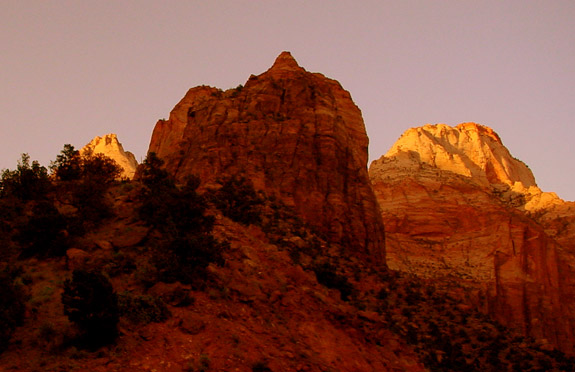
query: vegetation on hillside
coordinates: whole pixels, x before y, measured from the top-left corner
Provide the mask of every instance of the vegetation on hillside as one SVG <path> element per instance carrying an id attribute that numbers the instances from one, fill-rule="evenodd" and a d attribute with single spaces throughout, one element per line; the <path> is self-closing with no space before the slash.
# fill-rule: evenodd
<path id="1" fill-rule="evenodd" d="M 254 231 L 263 240 L 283 251 L 290 270 L 313 278 L 301 291 L 313 293 L 319 304 L 327 302 L 318 289 L 333 294 L 340 307 L 354 311 L 326 310 L 327 318 L 342 329 L 353 329 L 368 344 L 386 347 L 381 331 L 392 332 L 414 351 L 430 371 L 527 371 L 572 370 L 575 360 L 499 325 L 471 307 L 464 288 L 453 282 L 430 282 L 370 265 L 364 258 L 349 254 L 350 247 L 333 246 L 305 224 L 296 213 L 274 197 L 257 192 L 249 180 L 239 175 L 221 178 L 219 189 L 201 192 L 199 178 L 191 177 L 184 184 L 177 184 L 164 169 L 162 160 L 151 153 L 140 167 L 137 180 L 119 181 L 119 168 L 112 160 L 100 155 L 82 155 L 67 144 L 48 170 L 24 154 L 15 170 L 4 170 L 0 182 L 0 285 L 0 350 L 36 349 L 42 359 L 56 355 L 71 363 L 88 355 L 122 354 L 119 335 L 139 331 L 154 323 L 180 327 L 193 336 L 209 325 L 186 318 L 169 319 L 183 308 L 194 308 L 195 297 L 203 293 L 220 317 L 233 321 L 234 317 L 258 318 L 263 311 L 280 313 L 270 301 L 288 292 L 289 283 L 275 290 L 267 305 L 254 304 L 260 289 L 257 284 L 247 290 L 252 296 L 234 297 L 230 281 L 213 275 L 220 269 L 250 271 L 259 278 L 262 268 L 256 268 L 255 258 L 237 248 L 230 259 L 230 244 L 217 238 L 218 218 L 239 231 Z M 118 224 L 127 237 L 127 229 L 140 229 L 132 234 L 141 238 L 117 246 L 101 241 L 103 236 L 110 236 Z M 197 360 L 190 360 L 185 370 L 206 370 L 213 364 L 203 352 Z M 254 371 L 272 371 L 271 363 L 263 359 L 245 363 Z M 49 270 L 65 270 L 65 278 L 49 276 Z M 241 336 L 230 335 L 233 348 L 242 343 Z M 241 314 L 230 314 L 222 304 L 242 310 Z M 33 337 L 18 333 L 18 329 L 34 329 Z M 50 321 L 41 319 L 42 311 L 50 311 Z M 138 342 L 145 342 L 150 337 L 143 330 Z M 310 358 L 302 354 L 291 358 Z"/>

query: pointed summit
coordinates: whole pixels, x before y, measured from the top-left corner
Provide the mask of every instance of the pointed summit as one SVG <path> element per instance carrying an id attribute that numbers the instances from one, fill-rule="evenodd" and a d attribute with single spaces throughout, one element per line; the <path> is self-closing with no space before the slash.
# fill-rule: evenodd
<path id="1" fill-rule="evenodd" d="M 303 68 L 299 66 L 297 62 L 293 57 L 289 51 L 283 51 L 276 59 L 274 63 L 270 69 L 270 71 L 279 71 L 277 70 L 286 71 L 292 71 L 303 70 Z"/>
<path id="2" fill-rule="evenodd" d="M 516 188 L 515 192 L 537 185 L 530 169 L 522 162 L 514 158 L 503 144 L 495 131 L 489 127 L 474 123 L 462 123 L 455 127 L 443 124 L 427 125 L 407 130 L 385 155 L 386 158 L 392 158 L 419 166 L 419 163 L 425 163 L 445 171 L 449 171 L 471 178 L 485 185 L 496 184 L 502 184 Z"/>
<path id="3" fill-rule="evenodd" d="M 134 175 L 138 164 L 136 158 L 131 152 L 125 151 L 122 145 L 118 140 L 116 134 L 110 133 L 112 134 L 107 134 L 102 137 L 97 136 L 80 150 L 80 155 L 86 155 L 91 153 L 96 154 L 101 153 L 115 161 L 122 168 L 122 172 L 121 176 L 131 179 Z"/>

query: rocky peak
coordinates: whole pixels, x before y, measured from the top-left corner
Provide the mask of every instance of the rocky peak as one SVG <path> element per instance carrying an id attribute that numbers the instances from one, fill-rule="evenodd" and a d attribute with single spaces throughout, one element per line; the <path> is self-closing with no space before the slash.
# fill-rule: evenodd
<path id="1" fill-rule="evenodd" d="M 274 63 L 268 72 L 284 72 L 305 71 L 297 62 L 293 57 L 290 52 L 284 51 L 277 57 Z"/>
<path id="2" fill-rule="evenodd" d="M 201 87 L 191 89 L 172 111 L 169 120 L 158 122 L 154 130 L 149 149 L 165 161 L 166 169 L 180 181 L 192 174 L 198 175 L 205 184 L 227 175 L 242 173 L 252 181 L 257 189 L 278 197 L 301 214 L 304 220 L 328 236 L 331 242 L 344 244 L 374 255 L 378 262 L 384 262 L 384 241 L 381 217 L 367 174 L 367 154 L 368 140 L 360 110 L 339 83 L 320 74 L 310 73 L 301 68 L 289 52 L 282 52 L 270 69 L 258 76 L 251 75 L 244 87 L 223 92 L 215 88 Z"/>
<path id="3" fill-rule="evenodd" d="M 573 219 L 573 207 L 565 204 L 554 193 L 544 193 L 537 187 L 532 173 L 526 165 L 512 156 L 492 129 L 475 123 L 466 123 L 453 127 L 441 124 L 408 129 L 385 155 L 371 164 L 369 172 L 386 229 L 387 262 L 390 268 L 437 280 L 452 280 L 467 286 L 473 303 L 500 322 L 535 338 L 549 342 L 565 352 L 573 353 L 575 342 L 573 304 L 573 272 L 572 243 L 575 230 L 568 226 Z M 535 210 L 539 213 L 524 213 Z"/>
<path id="4" fill-rule="evenodd" d="M 85 155 L 89 153 L 100 153 L 114 160 L 122 169 L 122 177 L 133 178 L 138 164 L 134 155 L 130 152 L 125 151 L 122 145 L 118 140 L 116 134 L 110 133 L 112 134 L 107 134 L 102 137 L 97 136 L 80 150 L 80 155 Z"/>
<path id="5" fill-rule="evenodd" d="M 413 166 L 421 162 L 443 170 L 469 177 L 483 185 L 496 184 L 502 184 L 518 190 L 525 190 L 536 185 L 532 172 L 524 163 L 514 158 L 503 144 L 499 137 L 491 128 L 474 123 L 464 123 L 452 128 L 444 124 L 428 125 L 407 130 L 393 146 L 384 157 L 389 159 L 393 158 L 405 166 Z"/>

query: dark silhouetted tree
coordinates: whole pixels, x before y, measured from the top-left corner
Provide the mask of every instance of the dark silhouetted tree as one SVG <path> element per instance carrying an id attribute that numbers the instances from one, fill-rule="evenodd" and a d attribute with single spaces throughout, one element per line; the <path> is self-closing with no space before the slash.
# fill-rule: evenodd
<path id="1" fill-rule="evenodd" d="M 66 280 L 62 297 L 62 302 L 64 306 L 64 312 L 72 322 L 76 324 L 81 332 L 80 345 L 88 347 L 98 347 L 113 342 L 117 335 L 117 326 L 119 319 L 118 300 L 111 283 L 105 276 L 98 272 L 79 270 L 75 270 L 71 279 Z"/>
<path id="2" fill-rule="evenodd" d="M 257 224 L 261 223 L 261 215 L 260 208 L 264 202 L 259 196 L 255 190 L 252 183 L 243 176 L 234 176 L 224 180 L 221 188 L 214 193 L 213 201 L 216 207 L 226 216 L 235 221 L 246 225 L 253 224 Z"/>
<path id="3" fill-rule="evenodd" d="M 66 219 L 54 206 L 52 202 L 48 201 L 41 201 L 33 207 L 32 214 L 23 225 L 19 227 L 15 239 L 22 246 L 21 257 L 44 256 L 42 257 L 55 256 L 62 256 L 68 247 L 67 230 L 67 223 Z"/>
<path id="4" fill-rule="evenodd" d="M 18 274 L 16 270 L 1 269 L 0 272 L 0 286 L 1 290 L 0 303 L 0 352 L 4 350 L 8 345 L 11 337 L 16 327 L 22 324 L 24 318 L 26 297 L 21 287 L 14 283 L 15 278 Z"/>
<path id="5" fill-rule="evenodd" d="M 204 197 L 195 192 L 201 181 L 196 177 L 190 177 L 184 186 L 177 186 L 167 172 L 162 168 L 163 162 L 154 153 L 150 153 L 142 166 L 140 180 L 142 184 L 142 190 L 140 194 L 141 205 L 139 209 L 139 215 L 144 221 L 162 234 L 162 239 L 157 242 L 158 247 L 155 251 L 155 265 L 160 273 L 160 280 L 170 282 L 178 280 L 187 283 L 192 283 L 200 281 L 207 276 L 205 270 L 210 263 L 223 264 L 222 252 L 226 245 L 215 240 L 212 235 L 214 220 L 213 216 L 206 215 L 207 203 Z"/>
<path id="6" fill-rule="evenodd" d="M 57 157 L 56 161 L 51 163 L 51 170 L 59 182 L 58 186 L 68 195 L 71 204 L 77 208 L 77 217 L 84 223 L 96 223 L 112 215 L 112 206 L 107 197 L 107 192 L 121 175 L 121 167 L 112 159 L 102 154 L 89 153 L 82 155 L 71 145 L 67 144 Z"/>
<path id="7" fill-rule="evenodd" d="M 50 190 L 51 184 L 48 175 L 47 169 L 34 160 L 31 165 L 29 154 L 23 153 L 16 170 L 4 170 L 2 173 L 2 178 L 0 182 L 0 197 L 4 198 L 9 197 L 15 197 L 23 201 L 38 200 L 45 198 Z"/>

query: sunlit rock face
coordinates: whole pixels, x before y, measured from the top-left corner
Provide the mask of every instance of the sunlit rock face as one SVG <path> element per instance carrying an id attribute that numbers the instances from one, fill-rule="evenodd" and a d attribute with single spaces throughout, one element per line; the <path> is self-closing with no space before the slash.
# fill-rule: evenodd
<path id="1" fill-rule="evenodd" d="M 97 136 L 80 150 L 80 154 L 83 155 L 90 153 L 96 154 L 100 153 L 114 160 L 122 169 L 121 177 L 131 179 L 134 175 L 138 164 L 134 155 L 130 151 L 125 151 L 122 145 L 117 139 L 117 135 L 112 133 L 113 134 L 107 134 L 102 137 Z"/>
<path id="2" fill-rule="evenodd" d="M 128 151 L 124 151 L 122 144 L 118 140 L 118 138 L 113 132 L 102 137 L 96 137 L 85 146 L 80 149 L 80 154 L 85 155 L 89 153 L 98 154 L 103 154 L 115 161 L 122 169 L 121 177 L 132 179 L 138 166 L 135 155 Z"/>
<path id="3" fill-rule="evenodd" d="M 394 158 L 399 164 L 420 163 L 427 164 L 437 168 L 472 178 L 476 182 L 483 185 L 494 184 L 504 184 L 512 187 L 516 185 L 523 188 L 528 188 L 536 185 L 532 172 L 524 163 L 512 157 L 508 150 L 503 145 L 499 137 L 491 128 L 473 123 L 464 123 L 454 127 L 441 124 L 424 126 L 407 130 L 386 154 L 387 158 Z"/>
<path id="4" fill-rule="evenodd" d="M 534 204 L 533 197 L 545 198 L 551 194 L 540 192 L 531 171 L 521 162 L 511 156 L 495 132 L 484 126 L 466 123 L 453 128 L 445 125 L 428 125 L 406 131 L 388 153 L 371 164 L 369 171 L 375 193 L 380 205 L 385 226 L 388 265 L 392 268 L 422 277 L 456 281 L 465 284 L 475 295 L 476 305 L 504 324 L 520 330 L 526 334 L 551 343 L 566 352 L 573 353 L 575 317 L 573 266 L 575 262 L 564 245 L 546 230 L 525 207 L 528 202 L 543 209 L 543 203 Z M 550 196 L 551 205 L 564 202 Z"/>
<path id="5" fill-rule="evenodd" d="M 205 86 L 190 89 L 184 97 L 173 109 L 168 120 L 159 120 L 154 130 L 149 149 L 165 161 L 166 169 L 180 181 L 193 174 L 199 176 L 205 185 L 223 176 L 241 173 L 251 179 L 257 189 L 276 196 L 299 212 L 307 223 L 319 229 L 331 242 L 345 245 L 371 255 L 373 260 L 381 263 L 385 262 L 384 235 L 381 217 L 367 174 L 368 140 L 360 110 L 353 102 L 349 93 L 337 82 L 317 73 L 311 73 L 300 67 L 290 53 L 283 51 L 269 70 L 258 76 L 252 75 L 244 86 L 225 91 Z"/>

